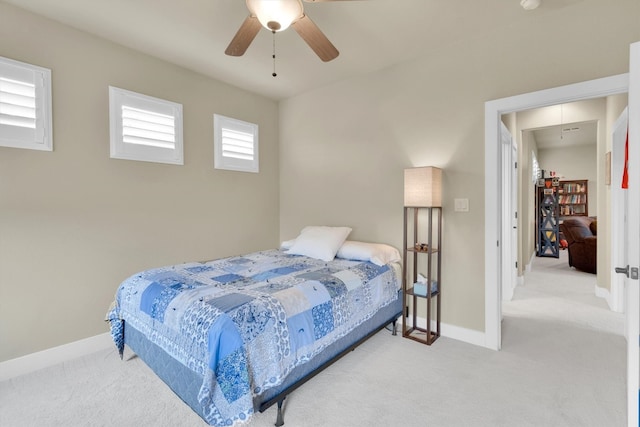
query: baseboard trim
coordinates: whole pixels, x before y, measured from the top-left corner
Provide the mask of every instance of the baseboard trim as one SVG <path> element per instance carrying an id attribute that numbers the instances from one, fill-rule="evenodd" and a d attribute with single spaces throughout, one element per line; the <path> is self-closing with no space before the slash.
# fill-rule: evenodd
<path id="1" fill-rule="evenodd" d="M 486 340 L 485 333 L 478 331 L 447 324 L 441 322 L 441 336 L 453 339 L 477 346 L 491 348 L 487 345 Z M 426 327 L 426 318 L 417 317 L 417 325 L 424 328 Z M 435 330 L 435 321 L 432 321 L 432 330 Z M 401 317 L 399 322 L 403 322 L 405 318 Z M 401 328 L 403 324 L 399 324 L 399 328 Z"/>
<path id="2" fill-rule="evenodd" d="M 529 260 L 525 267 L 525 273 L 530 273 L 532 270 L 532 265 L 536 255 L 534 250 L 531 255 Z"/>
<path id="3" fill-rule="evenodd" d="M 610 309 L 610 310 L 615 311 L 613 306 L 613 302 L 611 296 L 611 294 L 608 289 L 600 287 L 596 284 L 595 287 L 595 296 L 601 298 L 605 299 Z"/>
<path id="4" fill-rule="evenodd" d="M 22 375 L 26 374 L 64 362 L 72 359 L 84 356 L 106 349 L 114 345 L 109 333 L 104 333 L 95 336 L 30 354 L 0 363 L 0 381 L 4 381 Z"/>
<path id="5" fill-rule="evenodd" d="M 4 381 L 67 361 L 94 353 L 115 346 L 109 333 L 104 333 L 95 336 L 30 354 L 0 363 L 0 381 Z M 453 339 L 474 345 L 488 348 L 486 344 L 485 334 L 482 332 L 447 324 L 441 322 L 441 336 Z M 419 324 L 426 326 L 426 318 L 417 318 Z M 405 320 L 401 316 L 401 321 Z"/>

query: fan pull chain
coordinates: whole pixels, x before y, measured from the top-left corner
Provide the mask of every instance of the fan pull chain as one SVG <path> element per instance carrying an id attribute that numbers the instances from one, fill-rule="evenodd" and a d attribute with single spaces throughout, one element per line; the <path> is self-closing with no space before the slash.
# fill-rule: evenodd
<path id="1" fill-rule="evenodd" d="M 272 76 L 275 77 L 277 76 L 276 69 L 276 40 L 275 42 L 276 31 L 272 31 L 273 35 L 273 52 L 272 56 L 273 60 L 273 71 Z"/>

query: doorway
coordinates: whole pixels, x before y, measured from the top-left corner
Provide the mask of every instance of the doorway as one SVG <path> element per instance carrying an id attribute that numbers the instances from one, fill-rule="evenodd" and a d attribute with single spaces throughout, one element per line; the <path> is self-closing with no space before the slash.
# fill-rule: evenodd
<path id="1" fill-rule="evenodd" d="M 618 335 L 624 335 L 624 317 L 620 314 L 622 305 L 616 296 L 616 287 L 610 274 L 611 236 L 608 209 L 604 209 L 615 186 L 606 186 L 604 178 L 604 154 L 612 149 L 609 143 L 613 119 L 627 106 L 627 96 L 624 94 L 606 98 L 597 98 L 515 112 L 501 117 L 504 127 L 502 133 L 511 131 L 516 141 L 519 177 L 510 177 L 503 171 L 503 190 L 507 190 L 510 182 L 517 182 L 518 192 L 521 196 L 517 210 L 518 237 L 513 252 L 519 252 L 517 257 L 518 279 L 510 278 L 511 285 L 502 286 L 502 313 L 510 318 L 522 314 L 535 319 L 555 319 L 583 326 L 587 325 Z M 598 262 L 595 261 L 595 252 L 581 252 L 583 256 L 573 260 L 577 270 L 570 267 L 568 250 L 563 247 L 559 229 L 548 238 L 540 239 L 541 234 L 538 227 L 540 207 L 536 203 L 542 191 L 539 182 L 543 172 L 545 178 L 554 177 L 558 179 L 561 196 L 555 217 L 559 221 L 584 217 L 599 217 Z M 502 164 L 505 165 L 505 138 L 502 134 Z M 509 221 L 503 221 L 503 227 L 511 228 Z M 507 204 L 503 202 L 503 218 L 507 218 L 504 209 Z M 599 275 L 594 274 L 598 263 Z M 508 200 L 503 194 L 502 200 Z"/>
<path id="2" fill-rule="evenodd" d="M 600 216 L 600 227 L 604 232 L 597 241 L 600 270 L 592 290 L 600 297 L 607 297 L 609 286 L 609 277 L 604 273 L 608 268 L 609 251 L 604 249 L 609 244 L 609 215 L 604 209 L 608 199 L 609 188 L 597 177 L 604 174 L 603 168 L 599 168 L 608 146 L 608 128 L 613 120 L 608 117 L 626 106 L 626 95 L 607 98 L 597 98 L 512 113 L 506 118 L 511 129 L 518 139 L 519 151 L 518 161 L 519 179 L 518 233 L 519 241 L 517 246 L 520 284 L 536 256 L 559 257 L 565 246 L 560 236 L 559 224 L 566 219 Z M 545 226 L 551 230 L 544 234 L 539 231 L 541 209 L 538 205 L 543 199 L 542 192 L 551 192 L 558 197 L 545 197 L 546 201 L 557 201 L 557 208 L 549 210 L 551 219 L 546 216 Z M 595 251 L 590 250 L 577 260 L 578 269 L 596 273 Z M 543 190 L 539 181 L 545 178 L 550 186 L 552 176 L 556 187 Z M 503 301 L 508 300 L 503 294 Z"/>
<path id="3" fill-rule="evenodd" d="M 501 349 L 501 309 L 502 293 L 501 284 L 509 277 L 501 277 L 501 266 L 508 261 L 514 249 L 508 240 L 501 241 L 500 237 L 502 222 L 499 196 L 503 187 L 500 173 L 501 169 L 500 131 L 501 115 L 509 113 L 596 98 L 628 92 L 628 73 L 616 76 L 600 79 L 487 102 L 485 106 L 485 343 L 486 347 L 497 350 Z"/>
<path id="4" fill-rule="evenodd" d="M 510 278 L 501 276 L 501 265 L 513 249 L 508 241 L 501 241 L 500 234 L 503 221 L 500 210 L 501 202 L 500 197 L 502 186 L 500 146 L 500 126 L 502 114 L 613 95 L 629 92 L 629 74 L 619 75 L 487 102 L 485 106 L 485 346 L 497 350 L 501 350 L 502 284 Z M 638 382 L 637 373 L 637 346 L 633 345 L 634 340 L 628 339 L 627 373 L 628 377 L 628 421 L 632 424 L 637 423 L 638 416 L 637 397 Z M 629 246 L 630 259 L 635 260 L 637 255 L 636 248 Z M 632 45 L 632 58 L 638 58 L 640 49 Z M 633 326 L 637 320 L 627 316 L 627 324 Z M 630 292 L 628 301 L 636 301 L 637 295 Z M 632 215 L 637 213 L 635 204 L 629 209 Z M 637 327 L 630 334 L 631 338 L 637 335 Z M 637 104 L 635 88 L 631 91 Z M 631 232 L 636 232 L 635 227 Z"/>

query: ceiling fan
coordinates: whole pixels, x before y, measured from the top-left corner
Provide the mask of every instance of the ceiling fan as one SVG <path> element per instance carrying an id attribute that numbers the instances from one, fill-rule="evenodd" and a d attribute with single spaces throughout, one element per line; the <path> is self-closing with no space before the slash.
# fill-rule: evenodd
<path id="1" fill-rule="evenodd" d="M 291 26 L 318 56 L 322 61 L 327 62 L 336 58 L 340 53 L 318 27 L 304 12 L 302 0 L 245 0 L 250 13 L 241 26 L 225 51 L 228 56 L 242 56 L 253 40 L 262 26 L 275 34 L 286 29 Z M 308 2 L 348 1 L 350 0 L 304 0 Z"/>

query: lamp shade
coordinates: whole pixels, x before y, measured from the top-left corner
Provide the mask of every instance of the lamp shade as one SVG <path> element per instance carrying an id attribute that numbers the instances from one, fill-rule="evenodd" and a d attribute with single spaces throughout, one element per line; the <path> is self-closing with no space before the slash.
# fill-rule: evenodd
<path id="1" fill-rule="evenodd" d="M 409 207 L 441 207 L 442 203 L 442 170 L 434 167 L 418 167 L 404 170 L 404 206 Z"/>
<path id="2" fill-rule="evenodd" d="M 272 31 L 278 32 L 287 29 L 294 21 L 303 16 L 303 6 L 300 0 L 246 0 L 247 6 L 251 13 L 257 17 L 262 26 Z"/>

